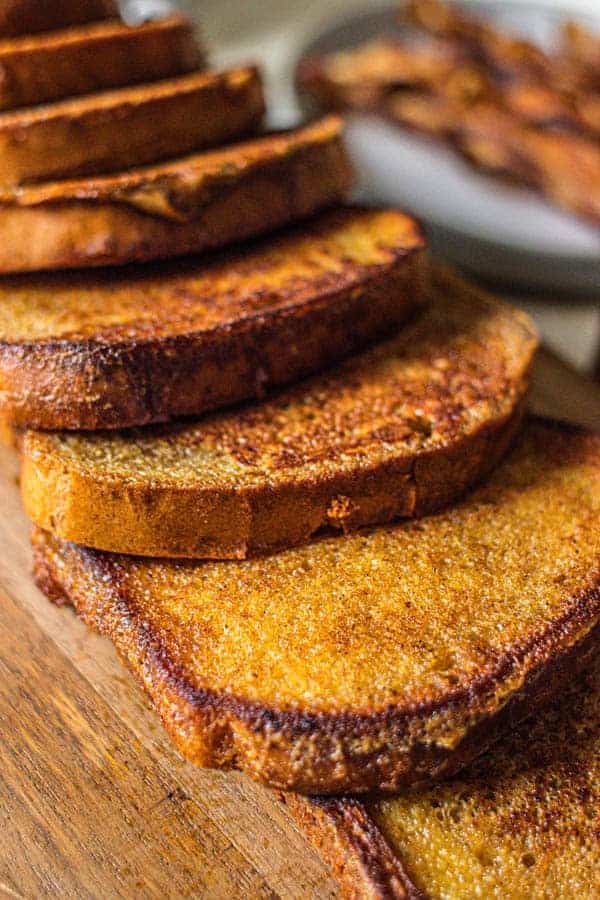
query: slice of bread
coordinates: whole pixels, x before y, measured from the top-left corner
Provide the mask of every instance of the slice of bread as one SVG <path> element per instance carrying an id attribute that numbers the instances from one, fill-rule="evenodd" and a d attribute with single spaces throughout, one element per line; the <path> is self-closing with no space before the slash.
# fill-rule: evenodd
<path id="1" fill-rule="evenodd" d="M 596 656 L 589 669 L 565 686 L 564 694 L 454 779 L 422 792 L 407 792 L 399 798 L 365 804 L 350 800 L 310 800 L 289 794 L 285 799 L 306 834 L 319 848 L 340 881 L 342 897 L 384 897 L 388 898 L 446 897 L 455 900 L 470 900 L 474 897 L 500 897 L 509 900 L 563 898 L 594 900 L 600 895 L 600 661 Z"/>
<path id="2" fill-rule="evenodd" d="M 314 213 L 344 198 L 352 183 L 352 174 L 342 141 L 342 121 L 336 117 L 330 117 L 291 132 L 270 135 L 236 145 L 117 175 L 30 186 L 0 195 L 0 273 L 112 265 L 172 257 L 213 248 L 261 234 Z"/>
<path id="3" fill-rule="evenodd" d="M 0 68 L 3 76 L 0 82 L 0 111 L 55 101 L 65 98 L 176 76 L 200 68 L 203 56 L 195 39 L 192 24 L 183 16 L 172 17 L 132 27 L 118 21 L 88 25 L 50 34 L 0 41 Z"/>
<path id="4" fill-rule="evenodd" d="M 5 189 L 27 182 L 121 171 L 214 146 L 242 136 L 258 128 L 264 113 L 264 101 L 260 76 L 255 68 L 240 68 L 222 72 L 192 73 L 173 79 L 70 99 L 25 110 L 6 112 L 0 115 L 0 188 Z"/>
<path id="5" fill-rule="evenodd" d="M 118 16 L 118 6 L 115 0 L 2 0 L 0 7 L 0 37 L 8 37 L 54 30 Z"/>
<path id="6" fill-rule="evenodd" d="M 453 774 L 567 683 L 600 639 L 600 437 L 535 420 L 524 430 L 511 456 L 496 469 L 490 480 L 453 508 L 426 518 L 344 537 L 331 537 L 266 558 L 241 562 L 186 563 L 103 554 L 60 541 L 37 529 L 34 535 L 36 581 L 53 600 L 72 603 L 87 622 L 109 636 L 144 685 L 178 748 L 200 766 L 238 767 L 272 785 L 312 793 L 356 792 L 377 789 L 390 792 Z M 139 467 L 156 463 L 147 456 Z"/>
<path id="7" fill-rule="evenodd" d="M 494 466 L 506 449 L 520 421 L 536 340 L 528 317 L 472 289 L 449 274 L 438 274 L 432 303 L 397 336 L 334 370 L 290 389 L 263 404 L 164 429 L 108 435 L 27 434 L 23 447 L 22 487 L 26 511 L 36 523 L 63 538 L 101 549 L 158 556 L 240 558 L 303 542 L 325 526 L 348 529 L 404 516 L 422 515 L 453 500 Z M 71 381 L 54 390 L 47 383 L 59 384 L 47 362 L 37 393 L 55 404 L 64 404 L 67 390 L 78 398 L 84 391 L 71 363 L 63 366 Z M 362 226 L 348 233 L 343 252 L 371 249 L 376 230 Z M 109 385 L 119 392 L 116 402 L 131 403 L 141 392 L 111 366 Z M 288 341 L 288 352 L 306 353 L 311 332 L 307 328 Z M 274 361 L 255 360 L 255 379 L 272 370 Z M 96 379 L 92 414 L 104 405 Z M 275 364 L 280 364 L 285 345 L 274 345 Z M 14 369 L 25 372 L 22 356 Z M 78 348 L 79 365 L 86 358 Z M 89 364 L 81 370 L 90 378 Z M 344 313 L 354 329 L 353 316 Z"/>
<path id="8" fill-rule="evenodd" d="M 290 792 L 281 792 L 280 798 L 295 819 L 301 831 L 316 848 L 323 860 L 330 868 L 339 888 L 339 900 L 433 900 L 430 896 L 417 889 L 407 872 L 402 859 L 393 849 L 376 823 L 365 803 L 355 798 L 325 798 L 309 797 Z M 449 900 L 456 900 L 452 895 L 448 895 Z"/>
<path id="9" fill-rule="evenodd" d="M 42 278 L 4 280 L 0 288 L 0 406 L 17 426 L 34 425 L 43 428 L 114 428 L 168 420 L 263 395 L 267 389 L 319 370 L 400 325 L 424 297 L 426 274 L 423 235 L 414 220 L 395 210 L 340 208 L 323 214 L 306 225 L 235 251 L 175 264 L 124 270 L 114 269 L 93 278 L 89 273 L 63 273 Z"/>

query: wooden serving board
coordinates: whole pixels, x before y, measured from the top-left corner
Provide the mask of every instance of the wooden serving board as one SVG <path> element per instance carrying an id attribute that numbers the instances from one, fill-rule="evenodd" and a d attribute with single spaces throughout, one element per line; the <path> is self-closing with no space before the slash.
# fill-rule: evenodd
<path id="1" fill-rule="evenodd" d="M 325 898 L 337 895 L 331 876 L 301 835 L 275 794 L 238 775 L 199 771 L 183 761 L 172 748 L 136 685 L 120 664 L 109 642 L 89 632 L 69 610 L 53 608 L 35 588 L 29 575 L 28 525 L 19 505 L 16 457 L 5 449 L 0 456 L 0 896 L 23 898 L 170 898 L 191 897 L 216 898 Z M 533 403 L 537 411 L 600 429 L 600 387 L 582 378 L 544 350 L 537 363 Z"/>

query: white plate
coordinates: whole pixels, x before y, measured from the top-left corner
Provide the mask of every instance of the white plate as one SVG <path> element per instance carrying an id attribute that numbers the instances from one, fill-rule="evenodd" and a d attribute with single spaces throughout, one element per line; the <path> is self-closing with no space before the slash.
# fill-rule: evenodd
<path id="1" fill-rule="evenodd" d="M 516 286 L 600 293 L 600 230 L 554 207 L 533 191 L 509 185 L 478 172 L 449 148 L 374 117 L 354 115 L 349 119 L 348 146 L 360 176 L 360 195 L 375 201 L 396 203 L 410 209 L 427 225 L 434 248 L 449 260 L 478 274 Z M 548 46 L 562 19 L 567 18 L 554 9 L 536 5 L 485 3 L 480 10 L 508 29 Z M 350 47 L 383 33 L 396 30 L 394 10 L 363 15 L 333 27 L 308 46 L 303 55 Z M 591 25 L 600 30 L 600 19 Z"/>

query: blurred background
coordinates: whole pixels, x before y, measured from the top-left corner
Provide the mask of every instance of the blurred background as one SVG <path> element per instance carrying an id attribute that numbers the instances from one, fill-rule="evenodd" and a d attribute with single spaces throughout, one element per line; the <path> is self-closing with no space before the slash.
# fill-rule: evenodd
<path id="1" fill-rule="evenodd" d="M 401 203 L 419 215 L 435 219 L 431 231 L 437 249 L 443 251 L 454 241 L 453 253 L 445 254 L 454 262 L 463 262 L 504 295 L 524 306 L 535 318 L 547 343 L 581 371 L 591 372 L 600 362 L 600 233 L 522 191 L 507 201 L 489 178 L 489 187 L 483 184 L 484 176 L 468 173 L 462 162 L 448 159 L 448 151 L 434 149 L 429 165 L 455 167 L 448 175 L 463 181 L 465 189 L 480 179 L 481 193 L 474 197 L 470 212 L 465 192 L 465 212 L 461 221 L 452 221 L 459 204 L 440 206 L 440 196 L 449 191 L 443 184 L 432 184 L 428 171 L 420 184 L 419 159 L 430 151 L 410 146 L 410 154 L 403 156 L 392 132 L 374 134 L 385 127 L 374 122 L 351 128 L 351 148 L 361 176 L 361 196 L 368 200 Z M 371 11 L 391 10 L 396 4 L 382 0 L 160 0 L 125 0 L 125 13 L 134 16 L 141 11 L 160 13 L 176 6 L 185 9 L 200 26 L 214 63 L 225 65 L 255 59 L 266 73 L 271 123 L 276 128 L 294 124 L 301 114 L 292 82 L 298 58 L 339 25 Z M 547 0 L 525 4 L 530 12 L 539 7 L 542 31 L 548 17 L 553 26 L 563 18 L 590 15 L 600 28 L 600 0 Z M 498 240 L 478 241 L 477 231 L 485 235 L 493 216 L 486 223 L 478 213 L 499 201 Z M 505 0 L 496 7 L 516 10 L 517 21 L 523 0 Z M 426 194 L 431 186 L 424 210 L 415 208 L 415 195 Z M 407 171 L 411 173 L 412 193 L 406 190 Z M 521 234 L 517 227 L 511 241 L 511 223 L 522 224 Z M 471 0 L 476 11 L 479 0 Z"/>

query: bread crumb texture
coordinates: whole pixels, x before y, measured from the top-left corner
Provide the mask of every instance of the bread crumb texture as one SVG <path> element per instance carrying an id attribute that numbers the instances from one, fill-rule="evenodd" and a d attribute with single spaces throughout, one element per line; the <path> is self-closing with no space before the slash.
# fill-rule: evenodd
<path id="1" fill-rule="evenodd" d="M 371 805 L 370 810 L 392 847 L 399 854 L 414 883 L 430 896 L 445 900 L 470 900 L 475 897 L 508 900 L 563 898 L 593 900 L 600 896 L 600 659 L 590 670 L 569 686 L 561 698 L 475 763 L 460 777 L 419 794 L 408 792 L 399 798 Z"/>
<path id="2" fill-rule="evenodd" d="M 336 538 L 329 538 L 267 557 L 238 562 L 182 563 L 99 555 L 102 577 L 95 575 L 94 589 L 102 597 L 107 588 L 126 600 L 126 627 L 141 622 L 170 668 L 191 688 L 232 695 L 280 709 L 366 713 L 439 701 L 490 678 L 512 681 L 524 658 L 547 638 L 558 653 L 565 634 L 577 628 L 582 599 L 597 596 L 600 571 L 600 443 L 597 438 L 538 424 L 529 427 L 512 455 L 497 469 L 491 479 L 455 507 L 426 518 Z M 580 619 L 583 634 L 599 618 L 600 610 L 587 609 Z M 77 594 L 77 583 L 67 586 L 67 593 Z"/>

